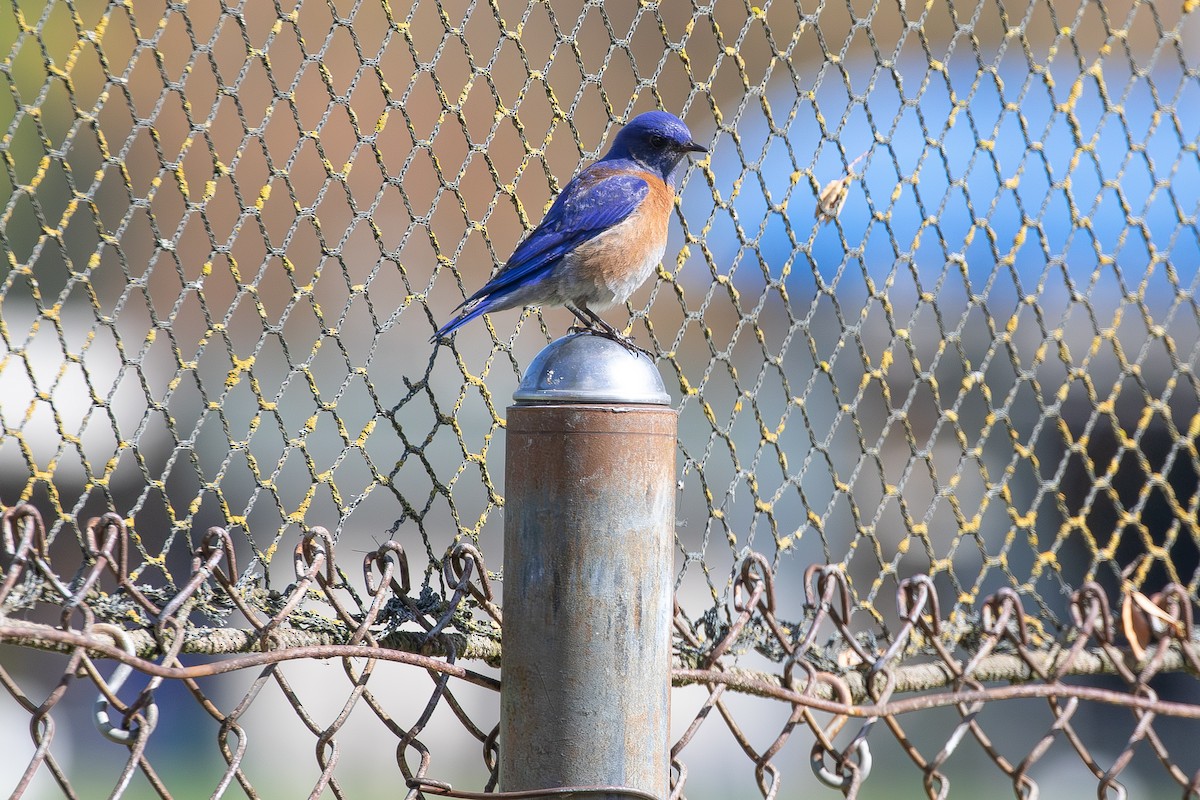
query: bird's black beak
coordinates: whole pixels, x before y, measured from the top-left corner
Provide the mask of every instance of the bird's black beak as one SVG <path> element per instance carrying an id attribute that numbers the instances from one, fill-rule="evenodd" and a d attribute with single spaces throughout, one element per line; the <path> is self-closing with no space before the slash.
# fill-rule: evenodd
<path id="1" fill-rule="evenodd" d="M 693 141 L 686 145 L 684 149 L 688 152 L 704 153 L 708 152 L 707 148 L 694 141 Z"/>

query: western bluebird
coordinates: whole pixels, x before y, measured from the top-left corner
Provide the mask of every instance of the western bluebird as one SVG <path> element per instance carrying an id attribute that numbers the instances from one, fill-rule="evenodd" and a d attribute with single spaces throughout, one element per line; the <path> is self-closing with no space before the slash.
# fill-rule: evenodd
<path id="1" fill-rule="evenodd" d="M 598 327 L 603 334 L 624 342 L 616 330 L 593 312 L 623 302 L 649 277 L 665 252 L 669 219 L 675 196 L 671 173 L 688 152 L 708 152 L 694 140 L 682 119 L 661 110 L 635 116 L 617 135 L 607 155 L 579 172 L 561 192 L 538 227 L 520 243 L 504 267 L 485 285 L 459 305 L 457 316 L 439 328 L 433 339 L 442 338 L 481 314 L 518 307 L 541 305 L 565 305 L 589 331 Z"/>

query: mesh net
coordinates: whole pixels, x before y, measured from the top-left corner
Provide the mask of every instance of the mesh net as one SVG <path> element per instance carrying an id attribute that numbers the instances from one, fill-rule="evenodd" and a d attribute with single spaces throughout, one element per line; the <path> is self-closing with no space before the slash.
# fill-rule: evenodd
<path id="1" fill-rule="evenodd" d="M 0 767 L 0 784 L 52 796 L 83 784 L 182 796 L 268 785 L 345 795 L 380 780 L 368 766 L 383 753 L 412 781 L 451 775 L 464 786 L 493 783 L 497 611 L 486 565 L 499 566 L 505 409 L 524 364 L 572 321 L 564 310 L 505 312 L 466 326 L 451 344 L 427 345 L 431 332 L 509 255 L 579 165 L 598 157 L 624 120 L 653 107 L 678 112 L 711 154 L 682 173 L 666 260 L 648 284 L 607 317 L 655 355 L 680 412 L 676 795 L 775 795 L 784 784 L 781 764 L 825 755 L 824 781 L 847 794 L 871 790 L 864 757 L 906 765 L 911 791 L 936 796 L 981 764 L 1026 797 L 1039 780 L 1052 795 L 1082 775 L 1105 789 L 1197 791 L 1199 762 L 1170 739 L 1198 715 L 1190 607 L 1200 587 L 1200 27 L 1194 2 L 715 3 L 13 1 L 0 11 L 0 501 L 8 506 L 0 587 L 0 735 L 16 767 Z M 129 749 L 124 765 L 85 750 L 98 737 L 77 672 L 108 693 Z M 406 660 L 418 700 L 367 682 L 391 664 L 347 659 L 331 694 L 327 668 L 303 659 L 352 645 L 376 659 Z M 258 677 L 219 680 L 181 654 L 240 653 Z M 119 698 L 105 655 L 137 662 L 139 699 Z M 735 775 L 704 773 L 708 754 L 743 750 L 751 766 Z M 190 725 L 208 726 L 214 745 L 202 756 L 171 742 Z M 308 765 L 274 763 L 260 730 Z M 809 770 L 787 769 L 789 791 L 812 786 Z M 365 555 L 366 578 L 342 569 Z"/>

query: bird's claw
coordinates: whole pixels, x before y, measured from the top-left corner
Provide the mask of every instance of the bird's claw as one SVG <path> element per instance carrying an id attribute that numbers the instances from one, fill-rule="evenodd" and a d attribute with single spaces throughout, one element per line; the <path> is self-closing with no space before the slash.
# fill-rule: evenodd
<path id="1" fill-rule="evenodd" d="M 585 333 L 591 335 L 600 336 L 615 342 L 620 345 L 633 355 L 644 355 L 653 362 L 654 358 L 652 353 L 638 346 L 631 340 L 612 328 L 607 329 L 598 327 L 575 325 L 570 328 L 568 332 L 574 334 Z"/>

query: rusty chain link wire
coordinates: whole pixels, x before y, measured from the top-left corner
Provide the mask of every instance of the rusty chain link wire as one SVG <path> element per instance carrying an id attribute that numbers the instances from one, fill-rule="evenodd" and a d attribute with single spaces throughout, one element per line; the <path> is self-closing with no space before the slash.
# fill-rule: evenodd
<path id="1" fill-rule="evenodd" d="M 557 310 L 501 313 L 437 346 L 425 344 L 438 322 L 497 267 L 573 173 L 633 114 L 658 106 L 681 115 L 711 153 L 682 174 L 666 263 L 628 305 L 628 334 L 655 355 L 680 411 L 672 797 L 988 795 L 1199 796 L 1199 658 L 1192 614 L 1200 587 L 1200 306 L 1200 8 L 1193 0 L 908 2 L 897 0 L 737 3 L 310 0 L 9 0 L 0 18 L 0 436 L 0 789 L 23 796 L 244 796 L 495 795 L 502 577 L 499 573 L 504 411 L 524 365 L 571 321 Z"/>

